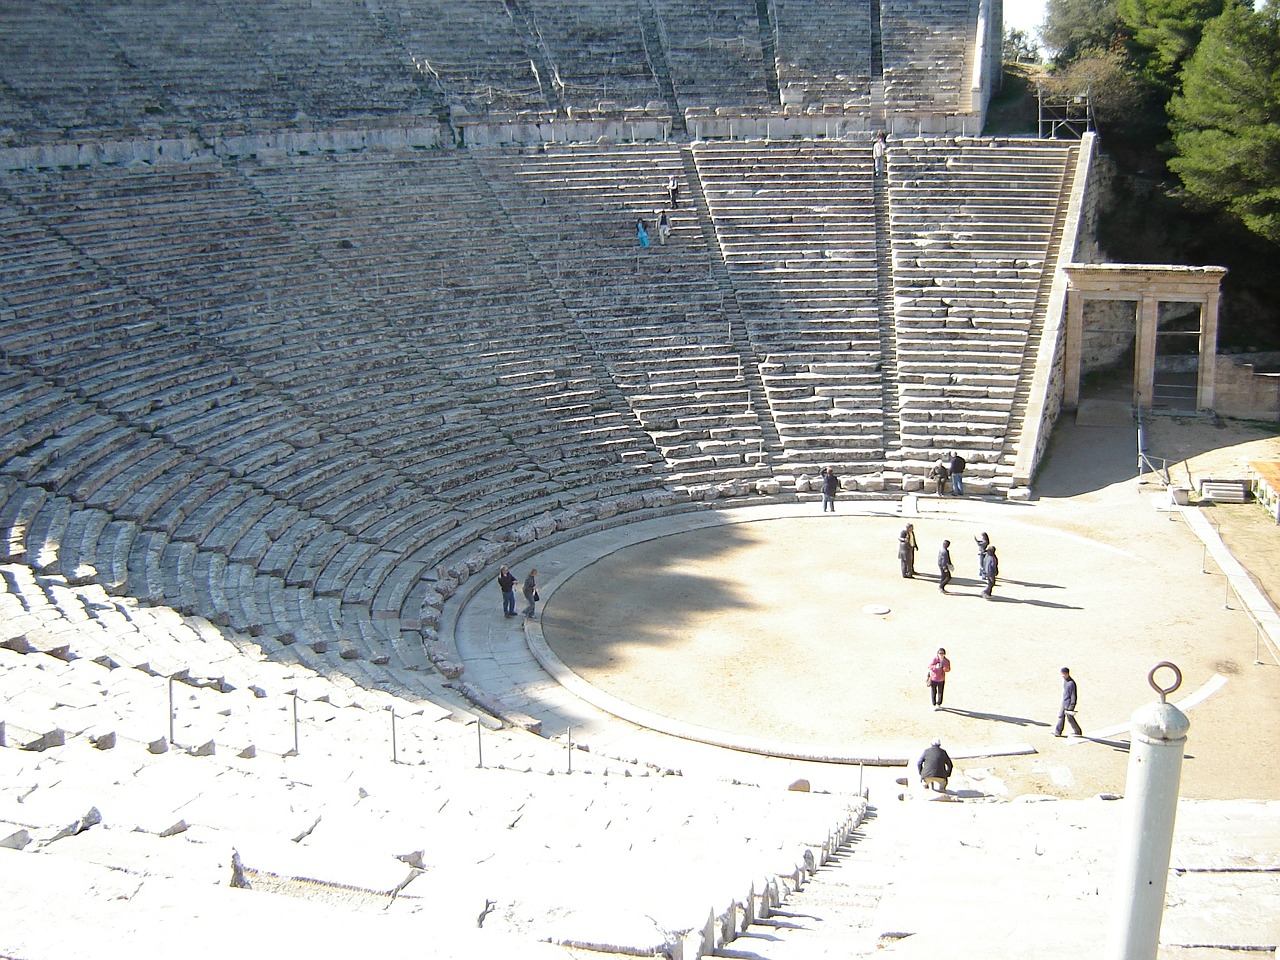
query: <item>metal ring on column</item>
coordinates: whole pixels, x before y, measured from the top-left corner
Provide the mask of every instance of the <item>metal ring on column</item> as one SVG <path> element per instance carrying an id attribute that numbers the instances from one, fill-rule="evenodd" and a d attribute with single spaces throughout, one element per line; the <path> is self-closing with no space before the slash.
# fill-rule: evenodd
<path id="1" fill-rule="evenodd" d="M 1183 677 L 1180 668 L 1170 661 L 1161 661 L 1152 667 L 1148 674 L 1148 682 L 1155 691 L 1160 694 L 1161 702 L 1166 702 L 1167 695 L 1176 691 L 1181 685 Z M 1168 668 L 1174 672 L 1174 679 L 1172 684 L 1166 688 L 1156 682 L 1155 673 L 1162 668 Z"/>

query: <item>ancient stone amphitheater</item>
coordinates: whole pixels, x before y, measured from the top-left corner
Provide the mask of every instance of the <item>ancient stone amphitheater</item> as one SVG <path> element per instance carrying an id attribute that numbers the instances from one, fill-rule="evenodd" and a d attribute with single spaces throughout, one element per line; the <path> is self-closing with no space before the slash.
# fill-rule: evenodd
<path id="1" fill-rule="evenodd" d="M 967 457 L 971 493 L 1023 497 L 1057 410 L 1063 292 L 1056 268 L 1082 241 L 1091 144 L 978 137 L 999 68 L 999 0 L 151 0 L 27 0 L 0 6 L 0 531 L 3 568 L 0 836 L 10 908 L 0 954 L 69 957 L 110 931 L 138 952 L 180 936 L 187 952 L 229 951 L 235 925 L 255 922 L 254 949 L 376 947 L 389 954 L 536 956 L 581 946 L 691 957 L 720 947 L 849 837 L 863 807 L 837 798 L 756 796 L 706 782 L 695 793 L 706 818 L 689 826 L 690 792 L 645 759 L 567 753 L 576 771 L 623 777 L 545 777 L 565 767 L 566 748 L 494 718 L 519 715 L 461 670 L 452 633 L 458 594 L 549 545 L 645 517 L 806 498 L 817 467 L 834 465 L 849 497 L 900 498 L 953 450 Z M 885 174 L 873 174 L 873 131 L 890 134 Z M 715 863 L 689 882 L 674 861 Z M 659 245 L 654 220 L 666 209 L 672 236 Z M 643 809 L 624 837 L 607 824 Z M 654 244 L 637 244 L 636 220 L 648 220 Z"/>

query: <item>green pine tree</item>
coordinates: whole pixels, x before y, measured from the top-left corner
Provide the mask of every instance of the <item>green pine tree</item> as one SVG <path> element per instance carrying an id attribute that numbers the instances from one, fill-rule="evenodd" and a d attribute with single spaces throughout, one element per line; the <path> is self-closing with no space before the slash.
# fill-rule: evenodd
<path id="1" fill-rule="evenodd" d="M 1254 232 L 1274 242 L 1280 242 L 1280 4 L 1273 0 L 1257 12 L 1246 6 L 1233 5 L 1206 26 L 1202 40 L 1183 70 L 1181 92 L 1170 100 L 1169 111 L 1175 154 L 1168 163 L 1190 194 L 1204 202 L 1227 209 Z"/>
<path id="2" fill-rule="evenodd" d="M 1205 24 L 1220 15 L 1225 7 L 1238 0 L 1118 0 L 1117 11 L 1120 20 L 1129 30 L 1133 56 L 1151 81 L 1168 91 L 1175 89 L 1178 74 L 1187 58 L 1195 51 Z"/>

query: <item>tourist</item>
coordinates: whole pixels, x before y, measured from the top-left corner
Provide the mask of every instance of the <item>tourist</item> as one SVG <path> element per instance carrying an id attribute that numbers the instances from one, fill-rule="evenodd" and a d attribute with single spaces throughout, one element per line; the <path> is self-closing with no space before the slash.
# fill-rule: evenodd
<path id="1" fill-rule="evenodd" d="M 636 232 L 639 245 L 643 248 L 648 248 L 650 245 L 649 235 L 646 227 L 645 222 L 641 217 L 636 220 Z"/>
<path id="2" fill-rule="evenodd" d="M 829 509 L 835 512 L 835 499 L 839 484 L 839 479 L 833 467 L 828 466 L 819 471 L 822 478 L 822 497 L 823 513 Z"/>
<path id="3" fill-rule="evenodd" d="M 666 210 L 660 212 L 657 222 L 657 234 L 660 244 L 665 246 L 671 230 L 671 224 Z"/>
<path id="4" fill-rule="evenodd" d="M 939 648 L 935 656 L 928 667 L 927 680 L 931 695 L 931 701 L 935 710 L 940 709 L 943 704 L 946 675 L 951 670 L 951 665 L 944 648 Z"/>
<path id="5" fill-rule="evenodd" d="M 946 588 L 952 577 L 953 564 L 949 550 L 950 540 L 944 540 L 938 554 L 937 560 L 939 571 L 939 590 L 944 593 L 948 592 Z"/>
<path id="6" fill-rule="evenodd" d="M 874 172 L 874 176 L 882 176 L 884 173 L 885 157 L 887 152 L 887 147 L 884 131 L 877 131 L 873 144 L 872 149 Z"/>
<path id="7" fill-rule="evenodd" d="M 532 618 L 535 614 L 535 604 L 540 600 L 540 596 L 537 590 L 536 578 L 537 572 L 536 568 L 531 568 L 527 576 L 524 581 L 522 591 L 528 605 L 524 608 L 523 613 L 526 618 Z"/>
<path id="8" fill-rule="evenodd" d="M 941 745 L 940 739 L 935 738 L 930 746 L 923 753 L 916 764 L 923 785 L 930 790 L 936 788 L 944 793 L 953 770 L 953 764 L 949 755 Z"/>
<path id="9" fill-rule="evenodd" d="M 987 599 L 991 599 L 994 587 L 999 571 L 999 567 L 995 546 L 990 544 L 986 549 L 981 568 L 981 575 L 986 585 L 981 595 Z"/>
<path id="10" fill-rule="evenodd" d="M 1082 730 L 1076 719 L 1077 701 L 1078 694 L 1077 683 L 1071 676 L 1069 668 L 1063 667 L 1060 672 L 1063 679 L 1063 690 L 1060 711 L 1054 731 L 1054 737 L 1062 737 L 1065 725 L 1069 724 L 1075 736 L 1082 736 Z"/>
<path id="11" fill-rule="evenodd" d="M 669 179 L 667 185 L 667 190 L 669 198 L 669 202 L 672 209 L 677 207 L 680 186 L 677 176 L 673 175 Z"/>
<path id="12" fill-rule="evenodd" d="M 950 459 L 949 468 L 953 496 L 964 496 L 964 489 L 963 476 L 966 465 L 965 459 L 957 452 L 953 452 Z"/>
<path id="13" fill-rule="evenodd" d="M 986 554 L 987 549 L 990 545 L 990 538 L 986 532 L 982 532 L 975 540 L 977 546 L 979 570 L 979 577 L 984 578 L 984 570 Z"/>
<path id="14" fill-rule="evenodd" d="M 503 565 L 496 580 L 501 590 L 503 601 L 503 612 L 505 617 L 512 617 L 516 615 L 516 603 L 514 589 L 516 578 L 507 565 Z"/>
<path id="15" fill-rule="evenodd" d="M 913 578 L 915 573 L 914 566 L 914 559 L 918 546 L 912 523 L 908 523 L 899 536 L 898 556 L 900 561 L 901 574 L 903 578 Z"/>
<path id="16" fill-rule="evenodd" d="M 929 477 L 935 481 L 935 494 L 938 496 L 943 496 L 945 491 L 945 486 L 950 477 L 950 472 L 948 464 L 945 459 L 941 459 L 934 466 L 931 471 Z"/>

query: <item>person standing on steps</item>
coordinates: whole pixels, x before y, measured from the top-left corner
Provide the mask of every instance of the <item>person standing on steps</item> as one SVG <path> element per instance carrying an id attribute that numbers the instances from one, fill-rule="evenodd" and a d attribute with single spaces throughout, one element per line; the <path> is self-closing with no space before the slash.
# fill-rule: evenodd
<path id="1" fill-rule="evenodd" d="M 877 131 L 873 142 L 872 149 L 874 175 L 878 177 L 884 175 L 885 159 L 887 152 L 887 146 L 884 131 Z"/>
<path id="2" fill-rule="evenodd" d="M 939 649 L 928 667 L 927 682 L 930 690 L 932 706 L 936 710 L 941 708 L 943 704 L 946 675 L 952 668 L 944 647 Z"/>
<path id="3" fill-rule="evenodd" d="M 999 571 L 999 565 L 994 545 L 989 545 L 986 550 L 982 568 L 982 577 L 987 585 L 981 595 L 987 599 L 991 599 L 994 587 Z"/>
<path id="4" fill-rule="evenodd" d="M 908 523 L 900 534 L 898 554 L 900 565 L 901 574 L 903 578 L 913 578 L 915 573 L 914 560 L 918 545 L 914 531 L 913 524 Z"/>
<path id="5" fill-rule="evenodd" d="M 541 599 L 537 589 L 536 577 L 537 573 L 536 568 L 531 568 L 524 581 L 522 591 L 527 603 L 523 613 L 526 618 L 532 618 L 535 614 L 535 605 Z"/>
<path id="6" fill-rule="evenodd" d="M 673 209 L 677 208 L 680 187 L 678 177 L 672 174 L 667 183 L 667 190 L 669 198 L 670 207 Z"/>
<path id="7" fill-rule="evenodd" d="M 657 221 L 657 234 L 660 245 L 665 246 L 671 230 L 670 220 L 666 211 L 664 210 L 660 212 Z"/>
<path id="8" fill-rule="evenodd" d="M 1075 715 L 1077 708 L 1078 690 L 1076 681 L 1071 677 L 1069 668 L 1063 667 L 1060 671 L 1063 681 L 1063 689 L 1061 705 L 1057 723 L 1054 730 L 1054 737 L 1062 737 L 1065 724 L 1069 724 L 1075 736 L 1083 736 L 1082 730 L 1076 719 Z"/>
<path id="9" fill-rule="evenodd" d="M 820 473 L 822 480 L 822 499 L 823 513 L 829 508 L 831 512 L 835 512 L 835 499 L 839 484 L 838 476 L 833 467 L 829 466 L 822 469 Z"/>
<path id="10" fill-rule="evenodd" d="M 953 452 L 950 459 L 949 468 L 953 495 L 960 496 L 964 495 L 964 489 L 963 476 L 966 466 L 966 460 L 957 452 Z"/>
<path id="11" fill-rule="evenodd" d="M 946 588 L 952 578 L 953 563 L 949 552 L 950 540 L 944 540 L 940 549 L 937 560 L 939 571 L 939 590 L 944 593 L 948 592 Z"/>
<path id="12" fill-rule="evenodd" d="M 635 225 L 637 237 L 639 244 L 642 248 L 648 248 L 650 245 L 649 235 L 643 218 L 638 218 Z"/>
<path id="13" fill-rule="evenodd" d="M 516 578 L 507 565 L 503 565 L 496 580 L 501 590 L 503 601 L 503 612 L 505 617 L 512 617 L 516 616 L 514 587 L 516 583 Z"/>

